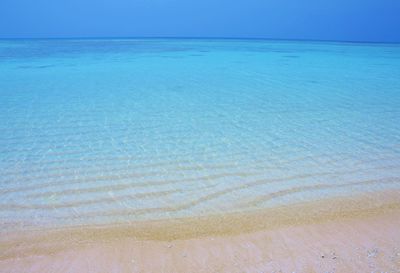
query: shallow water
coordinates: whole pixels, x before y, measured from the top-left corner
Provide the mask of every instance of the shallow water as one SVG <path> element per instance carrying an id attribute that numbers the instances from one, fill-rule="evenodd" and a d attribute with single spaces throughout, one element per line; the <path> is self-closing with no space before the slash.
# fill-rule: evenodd
<path id="1" fill-rule="evenodd" d="M 128 223 L 133 221 L 197 216 L 258 209 L 312 200 L 400 188 L 400 45 L 270 41 L 254 40 L 165 40 L 117 39 L 111 40 L 0 40 L 0 222 L 3 229 L 74 226 L 85 224 L 103 224 Z"/>

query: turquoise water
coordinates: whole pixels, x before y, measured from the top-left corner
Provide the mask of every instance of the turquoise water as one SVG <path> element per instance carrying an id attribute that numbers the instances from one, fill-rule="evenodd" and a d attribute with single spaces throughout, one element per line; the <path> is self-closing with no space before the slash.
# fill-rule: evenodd
<path id="1" fill-rule="evenodd" d="M 111 40 L 1 40 L 0 45 L 0 220 L 3 229 L 48 226 L 72 226 L 86 224 L 110 224 L 146 220 L 196 216 L 258 209 L 311 200 L 391 189 L 400 189 L 400 45 L 270 41 L 254 40 L 165 40 L 117 39 Z"/>

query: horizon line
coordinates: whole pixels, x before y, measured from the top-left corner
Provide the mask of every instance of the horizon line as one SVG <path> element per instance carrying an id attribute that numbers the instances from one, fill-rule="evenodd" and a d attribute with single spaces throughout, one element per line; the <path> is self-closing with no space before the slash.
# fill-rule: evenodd
<path id="1" fill-rule="evenodd" d="M 222 37 L 213 36 L 209 37 L 205 36 L 84 36 L 72 36 L 70 37 L 0 37 L 0 40 L 86 40 L 97 39 L 102 40 L 110 39 L 108 40 L 117 39 L 126 39 L 124 40 L 133 39 L 166 39 L 207 40 L 254 40 L 277 41 L 292 41 L 315 42 L 347 43 L 366 44 L 400 44 L 400 41 L 380 41 L 358 40 L 344 40 L 322 39 L 312 39 L 290 38 L 277 38 L 255 37 L 234 37 L 230 36 Z"/>

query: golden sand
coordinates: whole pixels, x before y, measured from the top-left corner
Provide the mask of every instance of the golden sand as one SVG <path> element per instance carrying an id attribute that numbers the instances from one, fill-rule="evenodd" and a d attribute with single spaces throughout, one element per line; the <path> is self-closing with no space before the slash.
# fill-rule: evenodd
<path id="1" fill-rule="evenodd" d="M 354 272 L 400 272 L 400 193 L 396 191 L 361 195 L 349 198 L 338 198 L 267 209 L 251 212 L 211 216 L 200 218 L 144 222 L 121 226 L 89 226 L 55 230 L 47 230 L 2 234 L 0 241 L 0 272 L 275 272 Z"/>

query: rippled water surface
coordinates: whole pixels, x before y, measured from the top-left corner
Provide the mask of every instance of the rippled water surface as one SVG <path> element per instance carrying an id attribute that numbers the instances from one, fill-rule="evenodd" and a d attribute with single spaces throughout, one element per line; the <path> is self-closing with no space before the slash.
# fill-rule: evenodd
<path id="1" fill-rule="evenodd" d="M 257 209 L 310 200 L 382 190 L 400 188 L 400 45 L 230 40 L 128 40 L 1 40 L 0 46 L 0 220 L 3 228 L 25 228 L 39 226 L 71 226 L 85 224 L 126 223 L 132 221 L 194 216 Z"/>

